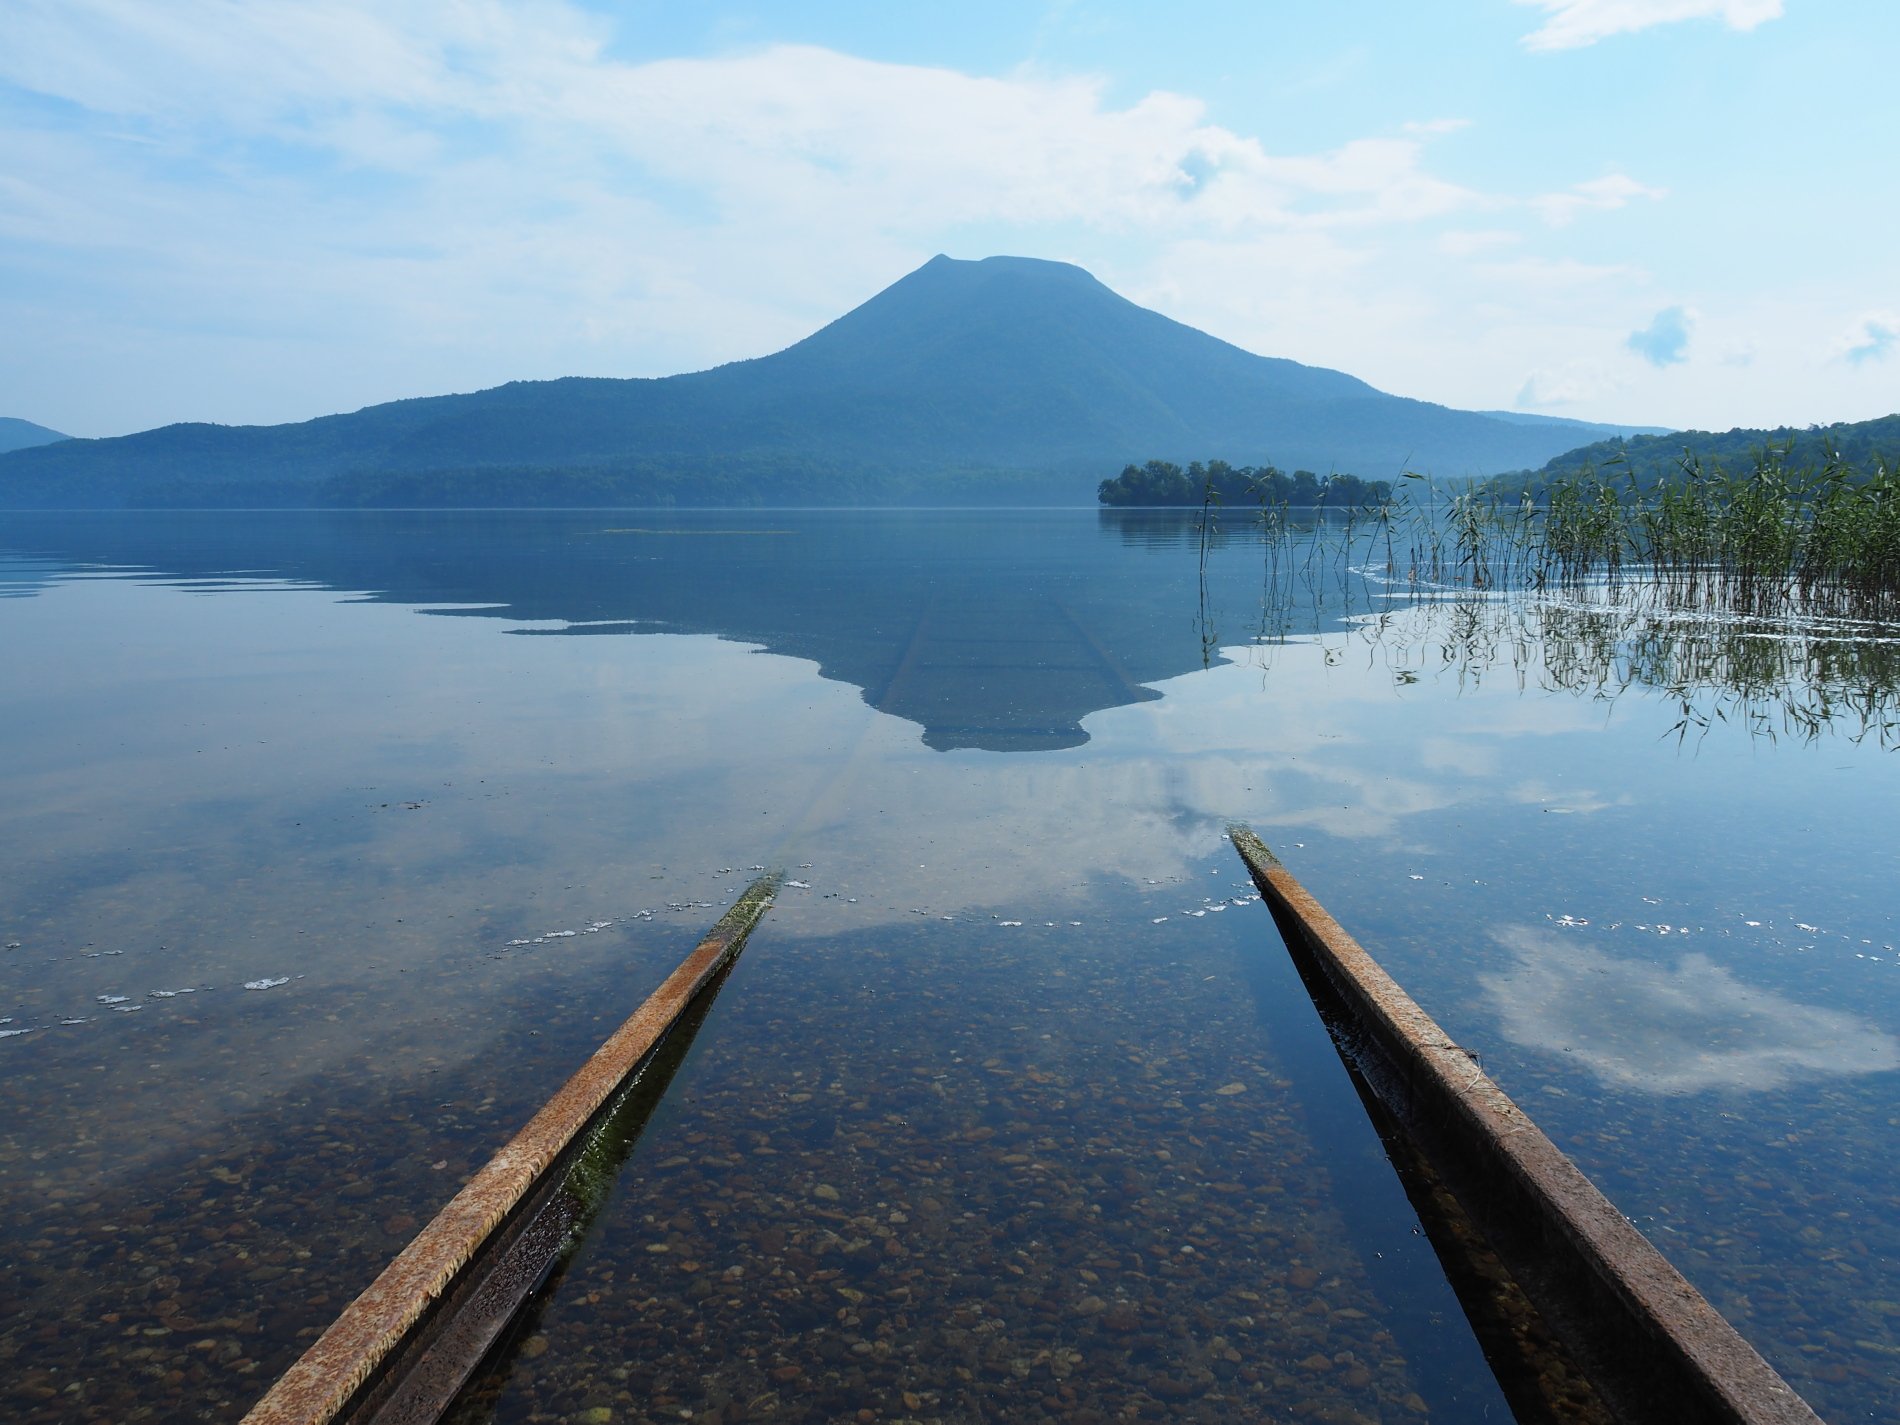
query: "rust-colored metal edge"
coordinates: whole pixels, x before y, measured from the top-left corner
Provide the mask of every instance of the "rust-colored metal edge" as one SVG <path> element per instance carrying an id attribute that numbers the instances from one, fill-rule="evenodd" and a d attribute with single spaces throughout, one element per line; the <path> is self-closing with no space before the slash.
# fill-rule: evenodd
<path id="1" fill-rule="evenodd" d="M 436 1425 L 482 1376 L 493 1385 L 504 1382 L 532 1300 L 556 1294 L 570 1255 L 605 1204 L 621 1168 L 638 1143 L 711 1010 L 730 963 L 697 996 L 656 1047 L 484 1245 L 457 1281 L 345 1406 L 337 1425 Z"/>
<path id="2" fill-rule="evenodd" d="M 548 1171 L 655 1049 L 700 996 L 729 966 L 772 901 L 782 878 L 775 872 L 760 878 L 720 919 L 696 948 L 517 1134 L 455 1196 L 244 1417 L 243 1425 L 331 1425 L 349 1408 L 361 1389 L 424 1323 L 434 1303 L 455 1288 L 493 1236 L 512 1217 Z"/>
<path id="3" fill-rule="evenodd" d="M 1325 977 L 1355 1031 L 1342 1047 L 1420 1148 L 1620 1420 L 1688 1425 L 1819 1425 L 1816 1413 L 1656 1249 L 1627 1221 L 1584 1174 L 1323 908 L 1250 829 L 1235 824 L 1228 833 L 1297 962 Z"/>

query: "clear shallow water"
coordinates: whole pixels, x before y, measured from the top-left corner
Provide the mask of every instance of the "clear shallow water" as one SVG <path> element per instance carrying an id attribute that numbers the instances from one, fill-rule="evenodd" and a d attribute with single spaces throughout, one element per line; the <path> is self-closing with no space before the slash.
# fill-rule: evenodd
<path id="1" fill-rule="evenodd" d="M 1603 610 L 1415 598 L 1316 562 L 1265 608 L 1266 556 L 1236 528 L 1210 552 L 1205 590 L 1191 524 L 1142 515 L 594 514 L 9 516 L 0 531 L 0 730 L 0 1050 L 0 1238 L 16 1284 L 0 1324 L 0 1394 L 19 1419 L 229 1418 L 240 1411 L 686 950 L 758 863 L 785 863 L 799 880 L 760 933 L 529 1348 L 481 1407 L 495 1417 L 833 1418 L 847 1402 L 889 1417 L 967 1419 L 1142 1410 L 1205 1419 L 1307 1406 L 1319 1418 L 1479 1418 L 1503 1408 L 1274 936 L 1219 831 L 1244 818 L 1830 1419 L 1880 1418 L 1900 1351 L 1894 916 L 1895 764 L 1879 730 L 1889 645 L 1860 635 L 1746 640 L 1700 623 L 1676 637 Z"/>

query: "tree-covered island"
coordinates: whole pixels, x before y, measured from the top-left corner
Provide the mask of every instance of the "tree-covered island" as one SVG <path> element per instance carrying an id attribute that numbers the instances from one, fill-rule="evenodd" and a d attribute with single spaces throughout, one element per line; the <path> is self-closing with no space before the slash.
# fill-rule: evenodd
<path id="1" fill-rule="evenodd" d="M 1100 504 L 1115 506 L 1201 506 L 1210 499 L 1224 505 L 1273 505 L 1345 508 L 1386 503 L 1392 494 L 1390 481 L 1366 481 L 1349 474 L 1334 473 L 1322 477 L 1309 470 L 1295 470 L 1291 475 L 1273 466 L 1234 466 L 1223 460 L 1193 461 L 1185 468 L 1170 462 L 1153 459 L 1141 465 L 1128 464 L 1117 477 L 1103 480 L 1097 489 Z"/>

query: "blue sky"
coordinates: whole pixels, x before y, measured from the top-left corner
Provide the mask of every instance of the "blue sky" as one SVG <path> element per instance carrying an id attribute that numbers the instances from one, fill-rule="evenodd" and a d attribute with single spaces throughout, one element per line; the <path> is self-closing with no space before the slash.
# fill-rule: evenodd
<path id="1" fill-rule="evenodd" d="M 1062 3 L 669 5 L 568 0 L 6 0 L 0 32 L 0 411 L 87 436 L 187 420 L 274 423 L 388 400 L 563 375 L 655 376 L 765 353 L 796 340 L 942 250 L 960 258 L 1010 252 L 1079 262 L 1124 295 L 1256 351 L 1344 369 L 1390 391 L 1467 407 L 1712 428 L 1861 419 L 1900 410 L 1900 85 L 1900 7 L 1889 0 L 1448 0 L 1444 3 Z"/>

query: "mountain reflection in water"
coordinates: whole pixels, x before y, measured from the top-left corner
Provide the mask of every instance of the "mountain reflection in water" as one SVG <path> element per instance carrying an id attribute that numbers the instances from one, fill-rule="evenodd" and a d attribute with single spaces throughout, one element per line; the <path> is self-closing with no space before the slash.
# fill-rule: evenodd
<path id="1" fill-rule="evenodd" d="M 870 707 L 917 724 L 934 750 L 1045 751 L 1084 745 L 1089 714 L 1159 697 L 1150 685 L 1205 667 L 1225 645 L 1251 644 L 1264 665 L 1283 639 L 1340 633 L 1339 655 L 1355 647 L 1389 665 L 1396 684 L 1447 675 L 1477 681 L 1505 674 L 1525 687 L 1611 701 L 1633 687 L 1666 694 L 1678 705 L 1674 731 L 1685 736 L 1727 721 L 1766 735 L 1896 737 L 1900 641 L 1828 621 L 1751 621 L 1671 603 L 1640 587 L 1557 596 L 1419 587 L 1398 582 L 1310 521 L 1265 539 L 1257 511 L 1218 512 L 1204 536 L 1200 511 L 1099 510 L 1100 539 L 1049 541 L 1042 520 L 1014 511 L 628 512 L 168 512 L 10 515 L 0 546 L 15 556 L 3 593 L 21 597 L 71 569 L 135 570 L 208 590 L 233 577 L 336 589 L 445 616 L 507 619 L 532 636 L 707 633 L 816 663 L 822 676 L 858 687 Z"/>
<path id="2" fill-rule="evenodd" d="M 673 1148 L 643 1150 L 598 1253 L 582 1262 L 507 1419 L 575 1417 L 601 1361 L 669 1372 L 696 1412 L 812 1341 L 844 1353 L 829 1290 L 785 1309 L 773 1271 L 810 1273 L 829 1229 L 808 1190 L 856 1191 L 906 1253 L 856 1265 L 918 1276 L 893 1381 L 977 1392 L 943 1418 L 1016 1418 L 1018 1343 L 1043 1339 L 1108 1417 L 1149 1381 L 1200 1394 L 1169 1418 L 1229 1419 L 1306 1404 L 1392 1417 L 1414 1388 L 1438 1420 L 1482 1418 L 1481 1373 L 1429 1286 L 1385 1275 L 1417 1244 L 1383 1163 L 1322 1031 L 1219 830 L 1236 817 L 1262 830 L 1330 909 L 1507 1089 L 1831 1419 L 1867 1418 L 1900 1338 L 1892 1047 L 1900 1039 L 1891 866 L 1900 765 L 1883 755 L 1895 678 L 1884 632 L 1820 622 L 1753 623 L 1624 588 L 1546 595 L 1414 586 L 1312 529 L 1269 541 L 1244 510 L 1203 531 L 1198 512 L 233 512 L 7 516 L 0 524 L 5 885 L 0 1254 L 15 1264 L 0 1353 L 0 1415 L 34 1421 L 240 1412 L 271 1377 L 691 943 L 741 866 L 783 859 L 799 878 L 728 989 L 674 1106 Z M 646 1332 L 697 1319 L 696 1286 L 714 1280 L 738 1327 L 652 1353 Z M 837 1418 L 800 1385 L 777 1418 Z M 985 1385 L 944 1381 L 951 1346 Z M 746 1264 L 740 1283 L 683 1264 Z"/>

